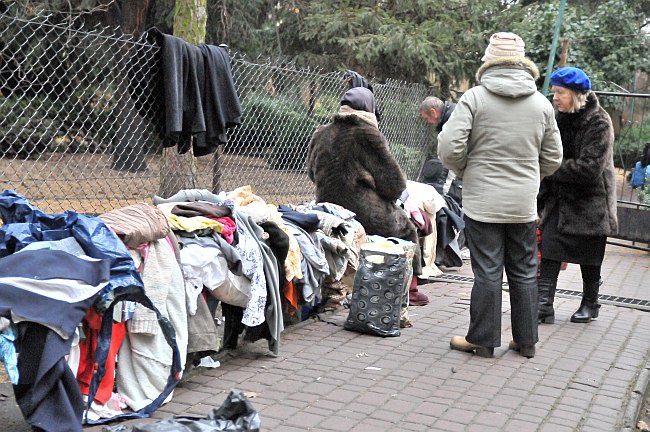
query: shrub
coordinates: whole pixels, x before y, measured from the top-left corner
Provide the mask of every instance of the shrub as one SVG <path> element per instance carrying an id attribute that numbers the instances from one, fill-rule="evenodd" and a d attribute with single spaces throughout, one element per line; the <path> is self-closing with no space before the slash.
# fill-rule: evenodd
<path id="1" fill-rule="evenodd" d="M 36 158 L 43 152 L 52 151 L 55 146 L 55 142 L 61 126 L 54 121 L 46 117 L 44 111 L 40 108 L 47 102 L 41 98 L 37 98 L 30 100 L 12 96 L 0 99 L 0 157 L 16 157 L 21 159 Z"/>
<path id="2" fill-rule="evenodd" d="M 76 152 L 81 153 L 107 150 L 114 140 L 117 131 L 115 127 L 118 123 L 117 114 L 118 107 L 112 91 L 108 89 L 100 89 L 87 88 L 75 92 L 64 104 L 65 117 L 64 122 L 67 129 L 66 133 L 70 141 L 66 151 L 72 153 Z"/>
<path id="3" fill-rule="evenodd" d="M 242 125 L 237 128 L 237 135 L 233 138 L 232 148 L 239 150 L 250 147 L 255 148 L 265 148 L 269 146 L 273 143 L 278 120 L 276 114 L 281 108 L 277 100 L 269 96 L 253 94 L 242 101 L 243 120 Z"/>
<path id="4" fill-rule="evenodd" d="M 614 142 L 614 160 L 615 166 L 623 169 L 633 167 L 635 162 L 639 160 L 642 154 L 645 143 L 650 142 L 650 125 L 647 121 L 639 125 L 636 125 L 624 128 Z"/>
<path id="5" fill-rule="evenodd" d="M 650 184 L 646 184 L 646 185 L 639 189 L 638 196 L 639 202 L 643 204 L 650 205 Z"/>
<path id="6" fill-rule="evenodd" d="M 390 146 L 392 152 L 408 179 L 416 180 L 424 160 L 424 149 L 416 149 L 400 143 L 392 143 Z"/>
<path id="7" fill-rule="evenodd" d="M 12 156 L 22 158 L 35 158 L 44 152 L 82 153 L 108 149 L 115 134 L 115 104 L 110 97 L 87 90 L 88 91 L 63 98 L 44 96 L 46 97 L 27 98 L 22 95 L 9 96 L 0 100 L 0 155 L 5 157 Z"/>
<path id="8" fill-rule="evenodd" d="M 274 169 L 281 170 L 303 170 L 305 167 L 309 144 L 312 134 L 319 125 L 319 123 L 303 114 L 295 111 L 285 111 L 282 116 L 280 126 L 274 138 L 274 142 L 267 150 L 265 154 L 265 159 L 270 166 Z"/>
<path id="9" fill-rule="evenodd" d="M 226 151 L 238 153 L 260 154 L 273 169 L 282 170 L 300 170 L 304 169 L 309 142 L 312 134 L 321 122 L 320 117 L 308 117 L 306 107 L 301 103 L 284 96 L 273 97 L 267 94 L 251 94 L 242 101 L 243 119 L 242 125 L 236 129 L 228 144 Z"/>

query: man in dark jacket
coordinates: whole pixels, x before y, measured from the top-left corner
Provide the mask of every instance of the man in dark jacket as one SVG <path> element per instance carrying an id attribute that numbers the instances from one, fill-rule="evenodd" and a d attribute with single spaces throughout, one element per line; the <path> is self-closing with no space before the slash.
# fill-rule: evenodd
<path id="1" fill-rule="evenodd" d="M 445 102 L 434 96 L 428 96 L 422 102 L 419 108 L 419 113 L 429 124 L 436 125 L 436 129 L 438 133 L 442 131 L 443 125 L 447 122 L 457 104 Z M 419 181 L 431 185 L 442 195 L 448 191 L 449 188 L 448 179 L 450 183 L 456 176 L 452 173 L 450 174 L 448 168 L 444 167 L 441 161 L 435 155 L 433 158 L 426 161 L 422 168 Z M 460 203 L 460 198 L 456 200 Z"/>
<path id="2" fill-rule="evenodd" d="M 427 96 L 422 102 L 419 109 L 420 114 L 429 124 L 435 124 L 438 132 L 441 132 L 444 125 L 447 121 L 455 108 L 456 104 L 445 101 L 445 102 L 434 96 Z"/>

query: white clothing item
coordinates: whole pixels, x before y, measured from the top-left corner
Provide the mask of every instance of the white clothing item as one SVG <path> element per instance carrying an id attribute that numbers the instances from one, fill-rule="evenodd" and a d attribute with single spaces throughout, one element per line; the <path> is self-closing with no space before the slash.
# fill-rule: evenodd
<path id="1" fill-rule="evenodd" d="M 406 189 L 409 195 L 407 201 L 411 201 L 420 208 L 424 210 L 427 214 L 435 216 L 436 214 L 441 208 L 446 207 L 446 203 L 444 199 L 436 189 L 431 185 L 410 180 L 407 180 L 406 185 Z"/>
<path id="2" fill-rule="evenodd" d="M 244 276 L 237 276 L 230 271 L 225 257 L 219 248 L 212 247 L 195 244 L 188 244 L 181 251 L 181 261 L 185 278 L 188 307 L 190 315 L 195 315 L 197 308 L 197 299 L 204 287 L 211 291 L 214 297 L 225 303 L 242 307 L 246 307 L 250 299 L 251 281 Z"/>
<path id="3" fill-rule="evenodd" d="M 88 411 L 87 416 L 89 420 L 97 421 L 101 419 L 108 419 L 123 414 L 122 410 L 117 410 L 113 409 L 108 403 L 103 405 L 93 401 Z"/>
<path id="4" fill-rule="evenodd" d="M 211 290 L 223 284 L 227 276 L 228 270 L 227 263 L 220 249 L 215 247 L 204 247 L 197 244 L 188 244 L 180 250 L 181 262 L 186 283 L 186 288 L 187 304 L 190 315 L 195 315 L 197 308 L 197 298 L 200 294 L 204 286 Z"/>
<path id="5" fill-rule="evenodd" d="M 30 243 L 18 252 L 29 250 L 47 249 L 60 250 L 69 253 L 78 257 L 85 256 L 85 252 L 81 246 L 74 237 L 68 237 L 60 240 L 46 241 L 38 241 Z"/>
<path id="6" fill-rule="evenodd" d="M 77 374 L 80 359 L 79 334 L 79 330 L 76 328 L 73 338 L 69 354 L 66 357 L 66 361 L 75 377 Z"/>
<path id="7" fill-rule="evenodd" d="M 456 179 L 456 175 L 452 170 L 448 170 L 448 173 L 447 177 L 443 186 L 443 194 L 448 194 L 449 190 L 454 179 Z"/>
<path id="8" fill-rule="evenodd" d="M 237 220 L 237 232 L 239 236 L 239 241 L 236 248 L 240 255 L 242 262 L 242 268 L 243 274 L 251 280 L 251 293 L 250 300 L 245 308 L 242 320 L 243 324 L 250 327 L 262 324 L 265 320 L 265 309 L 267 298 L 267 289 L 266 278 L 264 272 L 264 264 L 261 250 L 254 238 L 252 233 L 247 229 L 244 223 Z"/>
<path id="9" fill-rule="evenodd" d="M 431 221 L 432 227 L 432 233 L 426 236 L 421 239 L 422 255 L 424 263 L 421 274 L 418 277 L 425 279 L 441 275 L 443 272 L 439 269 L 435 263 L 436 257 L 437 235 L 437 229 L 435 215 Z"/>
<path id="10" fill-rule="evenodd" d="M 83 301 L 95 295 L 109 283 L 107 282 L 97 285 L 90 285 L 86 282 L 68 279 L 52 279 L 35 281 L 35 279 L 18 277 L 0 277 L 0 283 L 9 285 L 15 288 L 20 289 L 56 300 L 68 303 L 75 303 Z"/>
<path id="11" fill-rule="evenodd" d="M 199 367 L 213 368 L 217 368 L 221 366 L 219 361 L 217 360 L 212 359 L 209 355 L 205 357 L 201 358 L 200 362 L 198 366 Z"/>
<path id="12" fill-rule="evenodd" d="M 270 220 L 271 217 L 270 210 L 265 202 L 261 201 L 254 201 L 242 206 L 238 207 L 237 210 L 244 213 L 248 215 L 252 218 L 255 223 L 259 224 L 264 222 Z"/>
<path id="13" fill-rule="evenodd" d="M 413 203 L 423 210 L 429 218 L 429 221 L 432 228 L 432 233 L 424 237 L 421 242 L 422 256 L 424 263 L 421 274 L 418 276 L 424 279 L 440 275 L 443 272 L 435 265 L 437 242 L 437 234 L 436 215 L 439 210 L 447 206 L 445 200 L 435 188 L 431 185 L 408 180 L 407 183 L 407 190 L 409 193 L 409 197 L 407 201 Z"/>
<path id="14" fill-rule="evenodd" d="M 237 275 L 230 271 L 228 271 L 225 279 L 222 284 L 216 287 L 210 291 L 213 296 L 224 303 L 246 308 L 250 300 L 252 283 L 250 279 L 243 275 Z"/>

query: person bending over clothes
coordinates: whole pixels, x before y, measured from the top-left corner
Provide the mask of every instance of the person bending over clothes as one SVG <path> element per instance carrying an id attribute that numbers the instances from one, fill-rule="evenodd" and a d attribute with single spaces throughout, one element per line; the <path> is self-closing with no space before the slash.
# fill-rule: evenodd
<path id="1" fill-rule="evenodd" d="M 419 113 L 428 123 L 436 126 L 437 132 L 441 132 L 444 125 L 448 120 L 455 108 L 456 104 L 445 101 L 444 102 L 438 98 L 433 96 L 427 96 L 422 102 L 419 108 Z"/>
<path id="2" fill-rule="evenodd" d="M 354 87 L 345 92 L 340 102 L 340 106 L 331 123 L 318 128 L 311 138 L 308 160 L 308 176 L 316 184 L 316 202 L 328 202 L 340 205 L 354 212 L 367 234 L 400 238 L 418 244 L 418 233 L 407 212 L 396 204 L 406 187 L 406 178 L 394 157 L 390 152 L 387 141 L 379 129 L 375 115 L 376 102 L 371 90 L 361 87 Z M 410 305 L 423 305 L 429 302 L 428 297 L 417 290 L 417 283 L 412 283 L 409 292 Z M 421 274 L 421 255 L 418 245 L 413 261 L 414 276 Z"/>
<path id="3" fill-rule="evenodd" d="M 564 159 L 559 169 L 552 175 L 543 180 L 538 197 L 538 210 L 540 214 L 541 246 L 541 258 L 538 283 L 539 297 L 539 322 L 553 324 L 556 315 L 553 306 L 555 291 L 562 262 L 579 264 L 583 281 L 581 306 L 571 317 L 570 322 L 585 323 L 599 316 L 598 294 L 601 281 L 601 267 L 605 251 L 607 236 L 615 234 L 618 228 L 615 171 L 613 161 L 613 149 L 614 133 L 610 117 L 600 105 L 597 97 L 591 90 L 591 82 L 585 72 L 575 67 L 565 67 L 554 71 L 550 78 L 558 126 L 561 133 Z"/>
<path id="4" fill-rule="evenodd" d="M 435 96 L 428 96 L 422 102 L 419 107 L 419 114 L 428 124 L 435 125 L 437 133 L 441 132 L 444 125 L 451 115 L 456 105 L 455 103 L 444 102 Z M 424 183 L 432 184 L 441 195 L 448 192 L 451 183 L 455 178 L 455 174 L 447 168 L 443 166 L 441 161 L 436 156 L 431 159 L 427 160 L 424 164 L 422 169 L 421 176 L 425 179 Z"/>

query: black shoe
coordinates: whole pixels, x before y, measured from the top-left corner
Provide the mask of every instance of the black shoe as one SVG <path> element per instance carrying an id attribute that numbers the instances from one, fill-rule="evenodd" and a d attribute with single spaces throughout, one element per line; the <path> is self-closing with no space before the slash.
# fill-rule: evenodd
<path id="1" fill-rule="evenodd" d="M 554 316 L 555 318 L 554 309 L 553 311 L 552 307 L 550 311 L 544 311 L 540 309 L 538 315 L 538 323 L 549 324 L 554 324 L 555 321 Z"/>
<path id="2" fill-rule="evenodd" d="M 602 284 L 602 278 L 599 281 L 587 283 L 583 282 L 583 297 L 579 308 L 571 317 L 570 321 L 576 323 L 587 323 L 598 317 L 599 314 L 600 304 L 598 304 L 598 298 L 599 288 Z"/>
<path id="3" fill-rule="evenodd" d="M 538 290 L 538 298 L 539 302 L 538 311 L 538 322 L 546 324 L 554 324 L 554 310 L 553 305 L 557 282 L 557 279 L 544 278 L 540 278 L 537 280 Z"/>
<path id="4" fill-rule="evenodd" d="M 599 314 L 600 304 L 595 303 L 587 302 L 583 300 L 578 310 L 571 316 L 570 321 L 576 323 L 587 323 L 592 320 L 597 318 Z"/>

